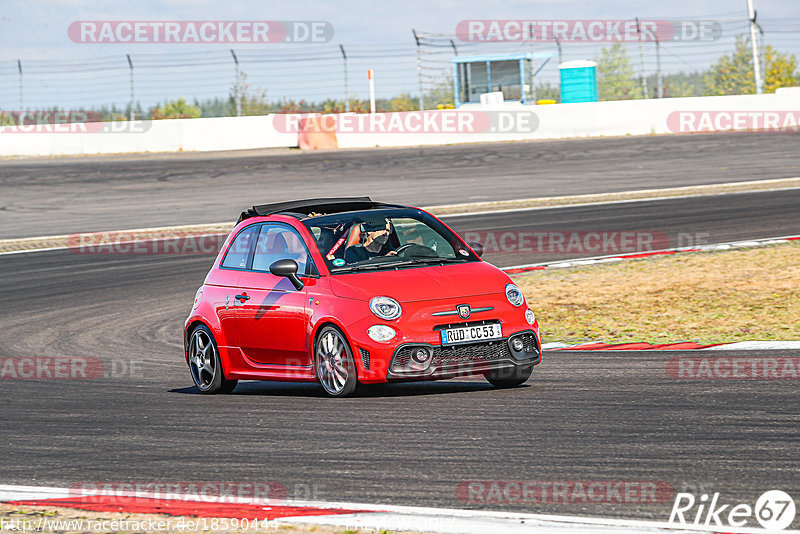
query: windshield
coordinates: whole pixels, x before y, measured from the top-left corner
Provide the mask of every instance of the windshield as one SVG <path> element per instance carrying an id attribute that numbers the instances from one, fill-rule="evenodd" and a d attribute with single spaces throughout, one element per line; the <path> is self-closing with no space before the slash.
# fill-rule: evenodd
<path id="1" fill-rule="evenodd" d="M 387 269 L 433 264 L 460 263 L 479 260 L 452 231 L 433 217 L 421 211 L 412 209 L 387 209 L 342 213 L 311 217 L 303 222 L 312 234 L 320 251 L 332 273 Z"/>

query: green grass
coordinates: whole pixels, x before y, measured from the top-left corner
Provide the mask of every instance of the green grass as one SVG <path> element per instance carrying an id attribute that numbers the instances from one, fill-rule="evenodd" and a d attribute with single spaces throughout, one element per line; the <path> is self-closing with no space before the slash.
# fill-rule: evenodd
<path id="1" fill-rule="evenodd" d="M 759 340 L 800 340 L 800 242 L 772 246 L 707 253 L 689 253 L 564 269 L 537 271 L 515 276 L 515 280 L 525 293 L 539 320 L 543 342 L 558 341 L 570 342 L 599 341 L 618 343 L 641 341 L 655 343 L 690 341 L 713 343 Z"/>

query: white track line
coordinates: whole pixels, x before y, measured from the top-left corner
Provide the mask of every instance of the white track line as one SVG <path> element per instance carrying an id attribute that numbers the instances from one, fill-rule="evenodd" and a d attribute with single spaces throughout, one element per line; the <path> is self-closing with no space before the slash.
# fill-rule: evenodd
<path id="1" fill-rule="evenodd" d="M 783 243 L 800 238 L 800 235 L 787 235 L 789 236 L 772 237 L 701 245 L 694 247 L 687 247 L 673 248 L 617 254 L 584 258 L 579 258 L 549 262 L 500 267 L 504 270 L 521 269 L 536 267 L 545 267 L 549 269 L 558 268 L 563 268 L 601 263 L 620 261 L 628 259 L 643 259 L 632 256 L 649 255 L 655 256 L 668 253 L 697 252 L 709 252 L 727 250 L 738 248 L 749 248 Z"/>
<path id="2" fill-rule="evenodd" d="M 65 498 L 70 496 L 70 491 L 68 488 L 46 487 L 15 485 L 0 485 L 0 502 L 15 500 L 33 500 L 46 499 Z"/>
<path id="3" fill-rule="evenodd" d="M 521 514 L 466 511 L 468 515 L 451 513 L 446 510 L 427 509 L 416 512 L 342 514 L 329 516 L 298 517 L 277 519 L 279 523 L 338 526 L 350 530 L 358 530 L 430 532 L 445 534 L 637 534 L 719 533 L 776 533 L 764 529 L 756 528 L 714 527 L 677 525 L 663 522 L 532 514 Z M 800 532 L 785 530 L 780 532 L 796 534 Z"/>
<path id="4" fill-rule="evenodd" d="M 714 347 L 710 347 L 702 350 L 800 350 L 800 341 L 745 341 L 741 342 L 730 343 Z"/>
<path id="5" fill-rule="evenodd" d="M 800 187 L 787 187 L 782 188 L 742 191 L 715 192 L 680 195 L 661 196 L 633 199 L 628 199 L 601 201 L 591 201 L 583 203 L 565 204 L 546 206 L 547 205 L 539 206 L 512 208 L 501 208 L 482 211 L 465 212 L 448 214 L 437 215 L 441 219 L 445 219 L 455 217 L 462 217 L 474 215 L 485 215 L 503 213 L 509 213 L 542 210 L 594 206 L 647 202 L 693 198 L 724 195 L 747 194 L 765 192 L 771 192 L 795 190 L 800 189 Z M 631 192 L 623 192 L 622 194 Z"/>
<path id="6" fill-rule="evenodd" d="M 723 350 L 741 350 L 745 351 L 768 350 L 800 350 L 800 341 L 746 341 L 723 344 L 712 347 L 694 349 L 676 349 L 667 347 L 656 349 L 611 349 L 607 348 L 597 349 L 579 349 L 576 351 L 597 352 L 638 352 L 642 351 L 647 352 L 689 352 L 714 350 L 718 351 Z M 562 349 L 568 351 L 574 348 L 594 343 L 606 343 L 601 341 L 589 341 L 570 345 L 560 342 L 553 342 L 542 344 L 542 350 L 547 350 Z M 620 345 L 629 343 L 616 343 Z"/>

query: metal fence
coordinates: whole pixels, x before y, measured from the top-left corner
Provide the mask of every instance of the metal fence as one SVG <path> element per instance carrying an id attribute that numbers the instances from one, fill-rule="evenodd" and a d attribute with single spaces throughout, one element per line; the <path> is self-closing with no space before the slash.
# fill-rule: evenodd
<path id="1" fill-rule="evenodd" d="M 304 101 L 319 106 L 322 102 L 367 98 L 367 69 L 373 69 L 378 99 L 404 99 L 417 105 L 422 94 L 424 107 L 430 108 L 452 101 L 453 58 L 457 56 L 525 52 L 535 52 L 533 90 L 558 90 L 558 64 L 568 60 L 597 58 L 607 43 L 539 42 L 502 43 L 465 41 L 453 33 L 410 31 L 408 42 L 368 44 L 277 44 L 255 47 L 196 49 L 174 44 L 170 50 L 154 53 L 135 48 L 112 55 L 75 59 L 30 60 L 25 58 L 0 60 L 0 106 L 4 109 L 95 109 L 113 107 L 126 114 L 132 104 L 140 116 L 158 104 L 179 98 L 199 102 L 218 101 L 218 110 L 205 110 L 206 115 L 235 115 L 237 95 L 242 93 L 242 84 L 237 84 L 237 76 L 246 76 L 247 92 L 259 94 L 275 104 Z M 749 20 L 737 13 L 738 17 L 716 18 L 722 28 L 721 38 L 710 42 L 625 43 L 624 47 L 637 76 L 649 83 L 648 96 L 657 96 L 658 79 L 665 76 L 703 71 L 721 56 L 732 53 L 736 36 L 749 34 Z M 800 53 L 800 19 L 765 19 L 759 21 L 762 42 L 782 52 Z M 516 97 L 523 87 L 507 85 L 508 97 Z"/>

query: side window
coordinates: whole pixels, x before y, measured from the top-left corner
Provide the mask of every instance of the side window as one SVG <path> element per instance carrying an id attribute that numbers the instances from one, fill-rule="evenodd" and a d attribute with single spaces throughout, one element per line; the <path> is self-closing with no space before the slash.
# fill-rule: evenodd
<path id="1" fill-rule="evenodd" d="M 280 259 L 294 259 L 298 264 L 298 271 L 300 275 L 308 274 L 309 255 L 306 248 L 299 235 L 292 229 L 284 225 L 264 224 L 258 237 L 252 266 L 252 270 L 268 272 L 271 264 Z"/>
<path id="2" fill-rule="evenodd" d="M 259 225 L 252 225 L 242 230 L 236 237 L 229 247 L 223 260 L 221 266 L 225 268 L 239 269 L 243 269 L 247 267 L 247 262 L 252 243 L 256 236 Z"/>

